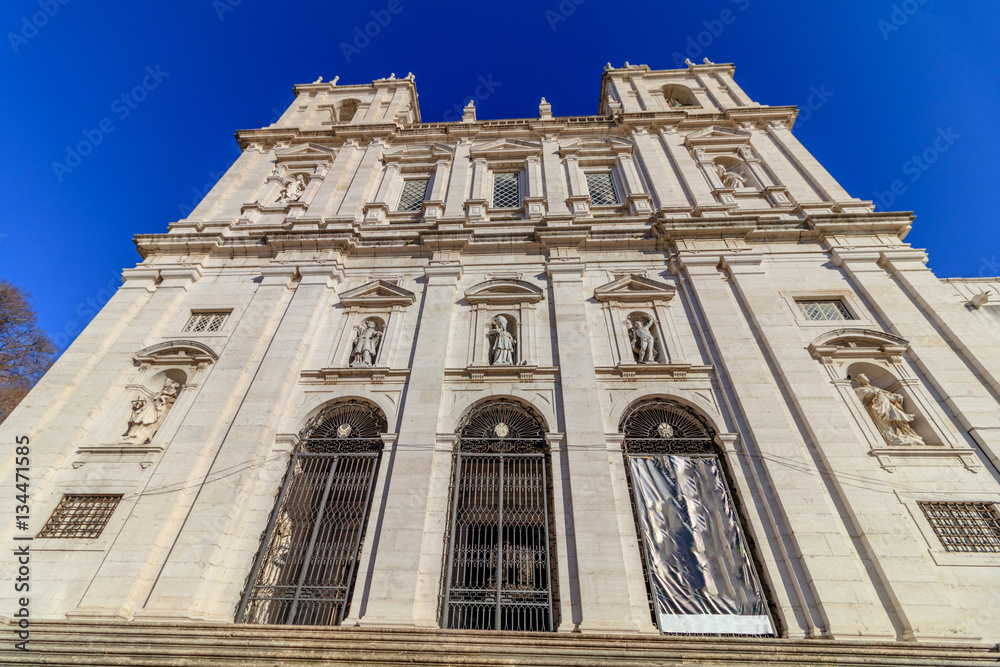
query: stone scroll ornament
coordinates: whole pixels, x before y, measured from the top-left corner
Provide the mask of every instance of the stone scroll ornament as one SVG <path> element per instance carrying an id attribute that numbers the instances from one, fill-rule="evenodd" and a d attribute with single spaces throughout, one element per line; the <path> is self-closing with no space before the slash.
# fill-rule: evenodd
<path id="1" fill-rule="evenodd" d="M 127 429 L 123 436 L 124 441 L 137 444 L 148 444 L 155 434 L 166 415 L 176 400 L 180 389 L 179 383 L 167 378 L 159 392 L 151 396 L 138 396 L 132 403 L 132 410 Z"/>
<path id="2" fill-rule="evenodd" d="M 363 326 L 359 328 L 352 350 L 351 361 L 350 365 L 353 367 L 371 367 L 377 355 L 383 333 L 377 329 L 375 321 L 371 320 L 367 320 Z"/>
<path id="3" fill-rule="evenodd" d="M 632 323 L 629 333 L 631 340 L 633 353 L 636 362 L 641 364 L 648 363 L 656 363 L 655 339 L 653 335 L 649 330 L 650 322 L 637 317 Z"/>
<path id="4" fill-rule="evenodd" d="M 903 397 L 898 394 L 892 393 L 872 385 L 864 374 L 859 374 L 855 378 L 859 384 L 855 391 L 872 420 L 887 443 L 892 446 L 902 446 L 921 445 L 925 444 L 921 436 L 914 431 L 910 424 L 915 419 L 914 415 L 906 413 L 903 409 Z"/>
<path id="5" fill-rule="evenodd" d="M 490 333 L 493 338 L 491 354 L 491 365 L 514 365 L 514 349 L 515 341 L 507 326 L 507 318 L 502 315 L 498 315 L 493 321 Z"/>

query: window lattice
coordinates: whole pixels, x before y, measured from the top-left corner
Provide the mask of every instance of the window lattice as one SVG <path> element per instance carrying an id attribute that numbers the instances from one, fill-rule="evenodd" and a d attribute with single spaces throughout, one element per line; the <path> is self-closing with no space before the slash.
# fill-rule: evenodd
<path id="1" fill-rule="evenodd" d="M 222 328 L 229 315 L 229 312 L 194 312 L 191 316 L 184 328 L 182 332 L 217 332 Z"/>
<path id="2" fill-rule="evenodd" d="M 494 173 L 493 194 L 492 208 L 515 208 L 520 206 L 519 175 L 517 172 Z"/>
<path id="3" fill-rule="evenodd" d="M 614 205 L 619 203 L 613 182 L 612 174 L 606 173 L 590 173 L 586 174 L 587 184 L 592 203 L 595 205 Z"/>
<path id="4" fill-rule="evenodd" d="M 63 538 L 86 539 L 99 537 L 123 495 L 72 495 L 68 494 L 63 496 L 53 513 L 39 534 L 38 538 Z"/>
<path id="5" fill-rule="evenodd" d="M 947 552 L 957 552 L 1000 553 L 1000 516 L 997 512 L 995 505 L 988 503 L 919 502 L 917 503 Z"/>
<path id="6" fill-rule="evenodd" d="M 808 320 L 817 321 L 844 320 L 854 319 L 840 299 L 834 300 L 808 300 L 796 301 L 802 313 Z"/>
<path id="7" fill-rule="evenodd" d="M 397 211 L 420 211 L 425 198 L 429 179 L 413 179 L 405 180 L 403 186 L 402 193 L 398 202 Z"/>

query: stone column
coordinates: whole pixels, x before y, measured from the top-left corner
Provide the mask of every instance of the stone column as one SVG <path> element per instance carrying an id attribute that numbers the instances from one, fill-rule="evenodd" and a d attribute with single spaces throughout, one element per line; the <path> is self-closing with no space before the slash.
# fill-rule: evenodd
<path id="1" fill-rule="evenodd" d="M 801 628 L 787 627 L 789 633 L 834 638 L 854 636 L 895 640 L 897 633 L 862 565 L 862 560 L 823 481 L 825 477 L 798 431 L 769 365 L 746 322 L 744 311 L 734 301 L 731 287 L 718 272 L 719 254 L 679 252 L 680 267 L 688 278 L 714 345 L 719 370 L 734 394 L 736 417 L 745 427 L 743 438 L 751 457 L 758 460 L 760 502 L 764 504 L 778 534 L 772 547 L 786 558 L 791 586 L 802 614 L 798 619 Z M 776 572 L 771 572 L 772 594 L 783 595 Z M 764 535 L 758 535 L 758 542 L 763 543 Z"/>
<path id="2" fill-rule="evenodd" d="M 431 183 L 429 194 L 423 205 L 423 215 L 425 221 L 433 221 L 443 216 L 447 192 L 447 184 L 451 162 L 450 158 L 437 159 Z"/>
<path id="3" fill-rule="evenodd" d="M 365 223 L 372 224 L 384 224 L 393 204 L 390 201 L 394 192 L 399 190 L 398 181 L 401 181 L 399 162 L 392 161 L 386 163 L 378 190 L 375 196 L 374 201 L 365 205 Z"/>
<path id="4" fill-rule="evenodd" d="M 649 626 L 648 603 L 644 595 L 641 601 L 630 597 L 626 559 L 633 554 L 624 553 L 618 522 L 613 475 L 608 456 L 602 406 L 598 389 L 585 303 L 583 276 L 585 264 L 578 260 L 548 261 L 546 270 L 551 282 L 560 375 L 560 389 L 565 435 L 564 454 L 553 457 L 553 476 L 560 476 L 564 497 L 556 499 L 556 506 L 565 505 L 568 498 L 572 517 L 566 517 L 566 560 L 558 565 L 577 575 L 578 599 L 573 601 L 571 618 L 563 617 L 560 630 L 573 630 L 575 625 L 581 632 L 636 632 Z M 549 238 L 549 244 L 560 243 L 565 239 Z M 561 590 L 561 596 L 571 595 L 573 591 Z"/>
<path id="5" fill-rule="evenodd" d="M 468 240 L 467 236 L 448 238 L 443 235 L 436 239 L 425 235 L 425 242 L 436 247 L 435 258 L 425 270 L 426 283 L 409 380 L 401 413 L 397 446 L 389 464 L 388 492 L 382 518 L 370 581 L 358 580 L 357 588 L 368 587 L 370 591 L 360 625 L 438 627 L 437 609 L 441 586 L 440 579 L 444 554 L 444 532 L 447 519 L 447 473 L 450 469 L 452 452 L 449 446 L 438 444 L 438 425 L 443 393 L 445 367 L 458 279 L 461 275 L 461 266 L 457 260 L 460 247 Z"/>
<path id="6" fill-rule="evenodd" d="M 626 192 L 624 193 L 625 197 L 623 202 L 629 206 L 630 213 L 634 215 L 648 215 L 652 210 L 652 203 L 650 195 L 644 192 L 643 182 L 634 163 L 633 157 L 630 151 L 619 151 L 617 154 L 619 169 Z"/>
<path id="7" fill-rule="evenodd" d="M 991 335 L 984 332 L 977 342 L 975 338 L 976 327 L 968 326 L 969 314 L 957 312 L 961 307 L 942 294 L 943 286 L 923 264 L 923 252 L 901 247 L 888 250 L 835 248 L 832 253 L 834 263 L 843 269 L 872 305 L 891 332 L 904 338 L 910 343 L 909 353 L 962 425 L 977 442 L 996 467 L 1000 470 L 1000 418 L 995 400 L 987 387 L 993 388 L 1000 377 L 1000 363 L 990 350 L 996 346 Z M 978 370 L 979 374 L 973 373 L 968 365 Z M 923 311 L 916 303 L 926 307 Z"/>
<path id="8" fill-rule="evenodd" d="M 891 498 L 893 489 L 881 481 L 868 455 L 869 445 L 857 436 L 848 413 L 835 399 L 839 393 L 830 384 L 827 373 L 802 345 L 799 331 L 782 298 L 767 280 L 760 255 L 741 254 L 723 257 L 724 265 L 729 271 L 744 308 L 757 332 L 789 400 L 811 441 L 817 468 L 824 478 L 839 480 L 866 479 L 866 484 L 853 484 L 847 494 L 836 484 L 828 486 L 836 496 L 836 504 L 844 508 L 842 516 L 860 558 L 874 563 L 875 588 L 883 590 L 901 624 L 902 639 L 955 640 L 953 613 L 944 586 L 935 574 L 937 566 L 927 553 L 926 546 L 910 528 L 912 520 L 904 506 Z M 979 638 L 965 637 L 970 642 Z"/>

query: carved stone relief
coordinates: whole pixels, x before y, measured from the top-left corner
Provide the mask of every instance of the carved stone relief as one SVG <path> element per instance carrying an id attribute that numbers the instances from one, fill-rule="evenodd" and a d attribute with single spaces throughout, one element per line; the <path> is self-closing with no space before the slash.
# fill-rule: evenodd
<path id="1" fill-rule="evenodd" d="M 353 345 L 350 366 L 355 367 L 371 367 L 376 359 L 383 335 L 383 331 L 378 328 L 379 321 L 375 318 L 369 318 L 360 326 L 355 328 L 357 332 Z"/>
<path id="2" fill-rule="evenodd" d="M 650 330 L 652 319 L 642 314 L 632 314 L 627 321 L 627 326 L 633 354 L 636 362 L 642 364 L 657 363 L 656 338 Z"/>
<path id="3" fill-rule="evenodd" d="M 882 389 L 871 385 L 866 375 L 860 374 L 855 377 L 858 384 L 855 391 L 878 430 L 882 436 L 890 446 L 902 446 L 921 445 L 925 444 L 923 438 L 914 431 L 910 424 L 915 419 L 914 415 L 906 413 L 903 409 L 903 396 Z"/>
<path id="4" fill-rule="evenodd" d="M 127 428 L 122 437 L 124 442 L 139 444 L 146 444 L 150 442 L 168 412 L 176 400 L 180 389 L 180 384 L 167 377 L 158 393 L 146 396 L 142 395 L 137 396 L 132 402 L 132 409 Z"/>

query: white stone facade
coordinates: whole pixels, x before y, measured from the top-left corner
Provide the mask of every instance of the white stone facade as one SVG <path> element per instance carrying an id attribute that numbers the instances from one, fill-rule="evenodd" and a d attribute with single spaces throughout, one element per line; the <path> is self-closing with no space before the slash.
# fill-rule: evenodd
<path id="1" fill-rule="evenodd" d="M 851 197 L 790 133 L 796 110 L 754 103 L 733 81 L 733 66 L 708 64 L 661 72 L 640 66 L 605 69 L 597 116 L 554 117 L 543 104 L 538 119 L 476 120 L 473 109 L 458 123 L 421 123 L 413 77 L 347 86 L 319 82 L 295 87 L 296 100 L 274 125 L 237 134 L 243 154 L 188 218 L 170 224 L 168 233 L 137 236 L 142 263 L 124 272 L 124 285 L 1 428 L 0 443 L 31 436 L 32 530 L 36 535 L 64 494 L 120 494 L 122 498 L 99 538 L 32 540 L 32 619 L 232 623 L 299 433 L 323 408 L 349 397 L 378 407 L 388 423 L 346 627 L 440 628 L 456 428 L 471 408 L 501 396 L 531 407 L 543 419 L 550 452 L 557 632 L 655 634 L 618 425 L 629 406 L 656 397 L 693 408 L 715 432 L 771 615 L 782 637 L 990 644 L 1000 642 L 1000 553 L 947 552 L 917 503 L 974 502 L 1000 506 L 1000 318 L 1000 280 L 938 280 L 925 265 L 927 255 L 903 242 L 912 218 Z M 892 447 L 876 429 L 848 378 L 863 372 L 902 396 L 923 444 Z M 182 387 L 147 442 L 123 439 L 137 394 L 154 397 L 168 377 Z M 354 364 L 356 328 L 373 317 L 379 333 L 370 365 Z M 512 338 L 512 364 L 493 364 L 490 330 L 502 314 Z M 811 321 L 798 301 L 840 301 L 850 319 Z M 518 207 L 494 208 L 495 174 L 516 173 Z M 405 179 L 429 180 L 419 210 L 397 211 Z M 654 351 L 639 364 L 629 334 L 637 318 L 648 324 Z M 610 174 L 615 204 L 594 204 L 587 175 Z M 226 313 L 217 330 L 184 331 L 193 313 Z M 9 586 L 0 593 L 0 610 L 14 609 L 16 595 Z M 0 537 L 8 545 L 17 532 L 8 521 Z M 14 479 L 14 457 L 6 458 L 5 479 Z"/>

